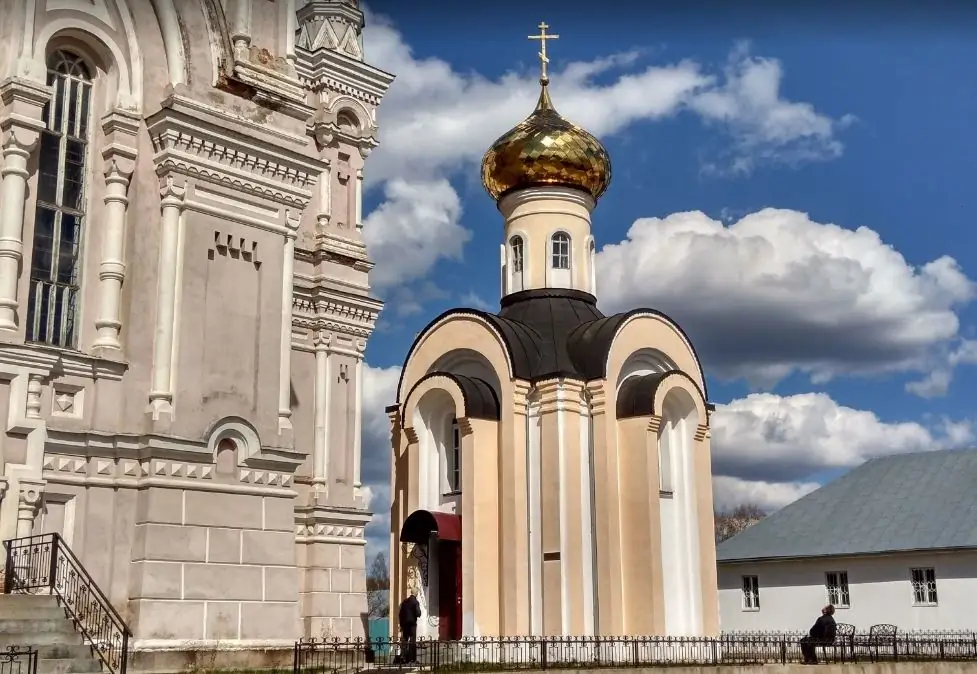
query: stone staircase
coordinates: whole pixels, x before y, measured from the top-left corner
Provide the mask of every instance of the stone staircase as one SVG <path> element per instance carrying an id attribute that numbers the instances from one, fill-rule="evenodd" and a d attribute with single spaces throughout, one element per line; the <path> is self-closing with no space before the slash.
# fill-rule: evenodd
<path id="1" fill-rule="evenodd" d="M 28 646 L 36 648 L 38 652 L 37 674 L 83 674 L 101 672 L 103 668 L 97 654 L 87 645 L 55 598 L 50 595 L 0 595 L 0 653 L 11 646 Z"/>

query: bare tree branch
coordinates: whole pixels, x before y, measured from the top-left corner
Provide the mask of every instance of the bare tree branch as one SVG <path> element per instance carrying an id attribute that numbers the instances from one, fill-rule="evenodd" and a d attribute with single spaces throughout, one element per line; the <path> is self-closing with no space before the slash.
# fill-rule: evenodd
<path id="1" fill-rule="evenodd" d="M 765 518 L 768 514 L 755 503 L 746 503 L 738 506 L 730 511 L 715 512 L 714 517 L 714 529 L 716 544 L 734 536 Z"/>

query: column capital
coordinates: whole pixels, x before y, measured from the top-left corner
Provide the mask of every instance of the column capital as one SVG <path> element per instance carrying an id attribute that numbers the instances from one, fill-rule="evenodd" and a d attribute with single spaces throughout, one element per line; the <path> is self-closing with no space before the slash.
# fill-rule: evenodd
<path id="1" fill-rule="evenodd" d="M 24 478 L 20 478 L 18 482 L 19 502 L 22 509 L 32 508 L 36 508 L 40 502 L 46 482 L 42 480 L 37 480 Z"/>
<path id="2" fill-rule="evenodd" d="M 128 183 L 135 168 L 135 163 L 138 153 L 138 134 L 142 117 L 134 113 L 116 108 L 101 118 L 101 124 L 106 142 L 101 152 L 103 159 L 103 174 L 108 182 L 116 181 Z"/>
<path id="3" fill-rule="evenodd" d="M 0 103 L 3 107 L 3 115 L 0 119 L 0 128 L 4 133 L 4 146 L 7 142 L 6 135 L 16 129 L 22 139 L 30 138 L 33 131 L 34 139 L 31 144 L 35 143 L 39 134 L 45 127 L 43 116 L 43 109 L 53 96 L 52 88 L 29 79 L 11 77 L 0 82 Z"/>
<path id="4" fill-rule="evenodd" d="M 178 174 L 168 173 L 160 178 L 160 195 L 163 202 L 163 206 L 172 205 L 181 205 L 186 191 L 186 177 Z"/>

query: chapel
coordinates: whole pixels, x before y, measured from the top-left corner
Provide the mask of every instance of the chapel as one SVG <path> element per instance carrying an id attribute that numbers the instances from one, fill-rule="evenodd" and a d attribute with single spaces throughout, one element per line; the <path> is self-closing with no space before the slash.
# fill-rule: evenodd
<path id="1" fill-rule="evenodd" d="M 290 659 L 299 637 L 356 637 L 365 634 L 365 528 L 371 516 L 360 468 L 363 354 L 383 303 L 369 291 L 370 261 L 363 238 L 362 189 L 367 156 L 378 145 L 377 108 L 394 77 L 367 62 L 363 42 L 364 14 L 358 0 L 1 0 L 0 5 L 0 125 L 2 148 L 0 199 L 0 415 L 0 539 L 15 542 L 6 575 L 20 584 L 69 582 L 63 575 L 39 576 L 30 560 L 53 554 L 52 567 L 77 569 L 71 582 L 98 598 L 98 611 L 116 611 L 131 632 L 132 668 L 177 671 L 193 666 L 200 651 L 232 652 L 236 667 L 260 666 L 240 654 Z"/>
<path id="2" fill-rule="evenodd" d="M 482 182 L 502 215 L 501 277 L 502 295 L 498 313 L 458 307 L 439 315 L 418 334 L 404 362 L 395 405 L 388 408 L 392 431 L 391 598 L 394 607 L 413 590 L 424 612 L 417 636 L 447 639 L 484 636 L 713 635 L 719 631 L 708 416 L 711 411 L 701 362 L 686 334 L 669 316 L 647 308 L 607 316 L 598 309 L 592 213 L 611 181 L 611 160 L 598 139 L 558 114 L 549 91 L 546 24 L 540 24 L 541 91 L 533 113 L 490 146 L 482 162 Z"/>

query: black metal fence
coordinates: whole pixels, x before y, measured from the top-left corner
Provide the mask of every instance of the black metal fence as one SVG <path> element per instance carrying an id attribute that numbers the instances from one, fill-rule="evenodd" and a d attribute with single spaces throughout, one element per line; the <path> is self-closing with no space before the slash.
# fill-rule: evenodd
<path id="1" fill-rule="evenodd" d="M 4 594 L 25 594 L 49 592 L 55 597 L 111 674 L 126 674 L 131 633 L 127 625 L 78 559 L 58 534 L 47 534 L 3 541 L 6 548 Z M 7 670 L 0 670 L 0 674 L 6 674 Z"/>
<path id="2" fill-rule="evenodd" d="M 633 667 L 785 664 L 804 660 L 801 648 L 802 633 L 729 633 L 715 638 L 683 637 L 479 638 L 454 641 L 417 640 L 416 664 L 404 662 L 399 642 L 389 639 L 305 639 L 295 644 L 293 670 L 295 674 L 340 671 L 356 671 L 379 666 L 423 667 L 443 671 L 462 671 L 620 668 Z M 902 634 L 881 639 L 859 634 L 814 647 L 818 661 L 826 663 L 977 660 L 977 634 L 970 632 L 936 633 L 923 632 Z"/>
<path id="3" fill-rule="evenodd" d="M 36 674 L 38 654 L 36 649 L 30 647 L 10 646 L 4 650 L 0 650 L 0 674 Z"/>

